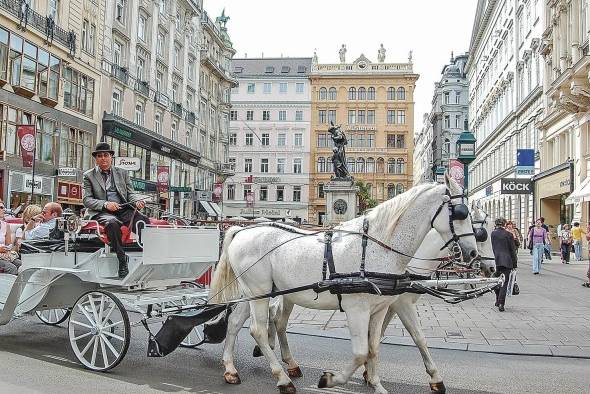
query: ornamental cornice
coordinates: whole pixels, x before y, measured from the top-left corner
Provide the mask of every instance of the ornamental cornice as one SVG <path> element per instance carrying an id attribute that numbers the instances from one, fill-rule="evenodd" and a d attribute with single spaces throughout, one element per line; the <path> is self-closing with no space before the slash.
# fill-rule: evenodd
<path id="1" fill-rule="evenodd" d="M 524 66 L 524 61 L 521 60 L 517 62 L 516 66 L 516 70 L 519 72 L 521 72 L 523 70 Z"/>
<path id="2" fill-rule="evenodd" d="M 532 51 L 530 50 L 525 50 L 523 53 L 523 61 L 526 62 L 531 59 L 532 55 Z"/>
<path id="3" fill-rule="evenodd" d="M 533 38 L 531 41 L 530 46 L 531 50 L 536 51 L 540 44 L 540 39 L 538 38 Z"/>

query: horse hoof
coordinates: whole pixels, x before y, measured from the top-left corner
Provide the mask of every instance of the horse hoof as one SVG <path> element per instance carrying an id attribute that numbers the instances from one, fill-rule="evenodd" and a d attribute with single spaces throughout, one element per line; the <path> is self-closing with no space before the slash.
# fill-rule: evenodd
<path id="1" fill-rule="evenodd" d="M 288 376 L 291 378 L 298 378 L 303 377 L 303 374 L 299 366 L 296 367 L 291 369 L 288 369 Z"/>
<path id="2" fill-rule="evenodd" d="M 253 350 L 253 357 L 262 357 L 263 355 L 263 354 L 259 346 L 257 345 L 256 345 Z"/>
<path id="3" fill-rule="evenodd" d="M 331 387 L 332 379 L 334 375 L 333 373 L 328 372 L 324 372 L 320 379 L 318 383 L 318 388 L 322 389 L 323 388 Z"/>
<path id="4" fill-rule="evenodd" d="M 229 384 L 236 385 L 241 384 L 241 380 L 238 374 L 237 373 L 233 374 L 235 373 L 226 372 L 225 374 L 224 372 L 224 378 L 225 382 Z"/>
<path id="5" fill-rule="evenodd" d="M 282 385 L 278 386 L 280 394 L 296 394 L 296 388 L 292 382 L 290 382 L 290 383 L 286 385 Z"/>
<path id="6" fill-rule="evenodd" d="M 441 394 L 445 394 L 446 392 L 446 388 L 443 382 L 441 381 L 442 382 L 434 383 L 430 383 L 431 394 L 432 393 Z"/>

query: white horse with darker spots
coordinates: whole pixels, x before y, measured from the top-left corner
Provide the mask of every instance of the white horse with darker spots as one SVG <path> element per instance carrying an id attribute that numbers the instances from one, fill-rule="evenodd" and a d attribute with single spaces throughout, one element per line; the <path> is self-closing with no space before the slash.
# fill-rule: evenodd
<path id="1" fill-rule="evenodd" d="M 232 227 L 226 234 L 221 258 L 214 275 L 211 291 L 217 301 L 235 300 L 242 295 L 250 296 L 268 293 L 273 289 L 284 290 L 316 282 L 320 279 L 324 252 L 324 234 L 301 237 L 297 234 L 272 227 L 260 227 L 246 228 Z M 379 205 L 366 216 L 369 223 L 369 235 L 378 239 L 408 256 L 413 256 L 428 232 L 433 228 L 439 233 L 442 239 L 449 240 L 458 235 L 468 235 L 458 239 L 464 255 L 469 261 L 478 255 L 470 217 L 455 218 L 453 214 L 454 206 L 463 203 L 462 191 L 455 182 L 447 177 L 444 185 L 430 184 L 418 186 Z M 353 358 L 350 366 L 340 373 L 325 373 L 319 383 L 319 387 L 332 387 L 338 384 L 345 384 L 358 367 L 366 363 L 369 382 L 377 393 L 388 393 L 381 384 L 377 371 L 378 354 L 383 322 L 388 309 L 397 296 L 379 296 L 368 294 L 343 294 L 341 305 L 346 314 L 351 338 Z M 277 385 L 281 393 L 294 393 L 296 389 L 268 344 L 269 299 L 250 301 L 252 323 L 249 330 L 270 363 L 272 373 L 278 380 Z M 361 236 L 354 234 L 338 233 L 338 229 L 362 233 L 363 220 L 362 216 L 336 227 L 332 247 L 336 269 L 340 272 L 358 272 L 361 253 Z M 366 250 L 367 269 L 373 272 L 404 274 L 410 258 L 386 249 L 370 241 Z M 336 295 L 308 291 L 284 295 L 285 304 L 295 304 L 313 309 L 336 310 L 340 308 Z"/>

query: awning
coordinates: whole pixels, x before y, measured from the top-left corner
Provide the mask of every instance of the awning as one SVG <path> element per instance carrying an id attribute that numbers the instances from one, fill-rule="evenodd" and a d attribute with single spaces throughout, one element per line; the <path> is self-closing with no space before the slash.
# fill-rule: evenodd
<path id="1" fill-rule="evenodd" d="M 210 205 L 216 213 L 216 216 L 220 218 L 222 217 L 222 215 L 220 207 L 214 202 L 209 202 Z"/>
<path id="2" fill-rule="evenodd" d="M 590 201 L 590 177 L 587 177 L 568 197 L 565 202 L 567 204 L 571 204 L 578 203 L 584 201 Z"/>
<path id="3" fill-rule="evenodd" d="M 218 215 L 217 214 L 214 210 L 209 204 L 209 202 L 200 200 L 199 202 L 203 207 L 208 214 L 209 215 L 214 217 Z"/>

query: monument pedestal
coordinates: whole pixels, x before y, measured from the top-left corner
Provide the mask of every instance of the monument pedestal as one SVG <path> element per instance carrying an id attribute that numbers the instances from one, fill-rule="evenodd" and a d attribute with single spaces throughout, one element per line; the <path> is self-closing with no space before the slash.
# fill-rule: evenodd
<path id="1" fill-rule="evenodd" d="M 354 219 L 357 215 L 357 197 L 358 187 L 354 185 L 354 181 L 350 179 L 334 178 L 324 186 L 324 190 L 326 197 L 326 221 L 323 225 L 336 225 L 342 222 Z"/>

